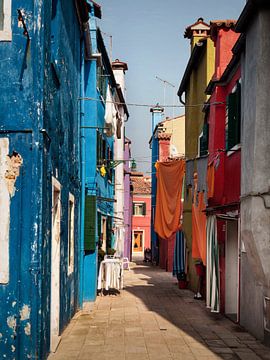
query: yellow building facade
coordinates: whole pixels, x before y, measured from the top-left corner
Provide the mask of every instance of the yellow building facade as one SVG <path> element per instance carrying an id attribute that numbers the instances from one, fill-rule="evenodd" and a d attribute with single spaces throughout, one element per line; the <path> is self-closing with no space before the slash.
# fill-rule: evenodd
<path id="1" fill-rule="evenodd" d="M 204 117 L 203 108 L 204 104 L 207 100 L 207 96 L 205 90 L 214 73 L 215 57 L 214 44 L 210 37 L 210 26 L 200 18 L 196 23 L 188 27 L 185 32 L 184 36 L 190 40 L 191 48 L 191 54 L 178 91 L 179 100 L 185 105 L 185 155 L 187 159 L 192 159 L 199 156 L 199 137 L 202 132 L 204 121 Z M 184 200 L 183 227 L 187 243 L 188 253 L 188 275 L 189 287 L 196 292 L 198 277 L 195 270 L 194 261 L 192 257 L 192 208 L 191 195 L 187 200 L 186 196 Z"/>

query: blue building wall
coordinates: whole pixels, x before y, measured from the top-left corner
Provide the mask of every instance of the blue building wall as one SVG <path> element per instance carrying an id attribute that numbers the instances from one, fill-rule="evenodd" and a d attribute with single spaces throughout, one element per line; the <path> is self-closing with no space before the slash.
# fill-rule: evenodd
<path id="1" fill-rule="evenodd" d="M 113 217 L 113 203 L 114 189 L 113 178 L 109 180 L 107 173 L 105 177 L 101 176 L 97 161 L 97 129 L 106 142 L 106 147 L 110 149 L 113 158 L 113 145 L 114 141 L 113 137 L 107 137 L 104 132 L 104 125 L 105 107 L 104 98 L 106 101 L 106 94 L 103 94 L 103 99 L 97 87 L 98 77 L 98 66 L 101 65 L 95 57 L 90 60 L 84 62 L 83 94 L 82 99 L 95 99 L 93 100 L 82 100 L 81 103 L 83 120 L 82 122 L 83 150 L 82 174 L 84 174 L 85 180 L 82 185 L 82 205 L 87 195 L 91 195 L 96 197 L 96 209 L 95 240 L 96 244 L 95 251 L 87 252 L 82 253 L 83 272 L 81 278 L 81 303 L 95 301 L 97 290 L 98 262 L 98 243 L 99 239 L 98 232 L 99 225 L 98 224 L 99 219 L 97 215 L 99 213 L 106 218 Z M 99 30 L 97 28 L 93 12 L 89 22 L 92 50 L 93 54 L 101 53 L 102 64 L 104 71 L 103 79 L 106 82 L 104 87 L 106 90 L 108 82 L 112 83 L 108 58 Z M 82 207 L 81 218 L 81 229 L 84 229 L 85 218 L 84 217 L 85 213 Z M 82 240 L 82 245 L 84 242 L 84 231 L 81 232 Z M 108 166 L 108 161 L 104 163 Z M 111 199 L 111 201 L 106 201 L 106 199 Z"/>
<path id="2" fill-rule="evenodd" d="M 54 0 L 52 8 L 51 1 L 12 0 L 12 42 L 0 42 L 0 138 L 9 138 L 9 147 L 10 155 L 19 153 L 23 161 L 15 184 L 16 192 L 10 199 L 10 228 L 9 237 L 10 279 L 8 284 L 0 284 L 0 300 L 1 304 L 0 321 L 0 358 L 13 359 L 45 359 L 50 349 L 50 311 L 51 243 L 52 175 L 62 184 L 61 192 L 60 277 L 60 334 L 78 308 L 79 246 L 80 169 L 78 158 L 80 158 L 79 135 L 79 117 L 78 99 L 80 94 L 81 54 L 82 39 L 74 0 Z M 69 192 L 75 196 L 75 257 L 74 272 L 68 275 L 68 200 Z M 18 13 L 17 9 L 21 9 L 24 21 L 18 21 Z"/>
<path id="3" fill-rule="evenodd" d="M 151 239 L 152 261 L 156 263 L 159 263 L 158 238 L 156 233 L 154 230 L 154 224 L 156 204 L 156 194 L 157 188 L 156 169 L 155 164 L 159 157 L 159 146 L 158 139 L 155 135 L 157 125 L 163 120 L 163 108 L 157 105 L 156 107 L 150 109 L 152 116 L 152 137 L 151 148 L 152 150 L 151 155 L 152 163 L 151 174 L 152 172 L 151 181 L 152 185 L 151 194 Z"/>

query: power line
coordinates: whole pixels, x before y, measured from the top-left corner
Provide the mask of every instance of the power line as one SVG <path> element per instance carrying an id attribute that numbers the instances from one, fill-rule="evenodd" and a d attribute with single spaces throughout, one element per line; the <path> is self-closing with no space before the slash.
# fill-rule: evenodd
<path id="1" fill-rule="evenodd" d="M 81 97 L 77 99 L 80 101 L 84 100 L 85 101 L 94 101 L 106 103 L 112 103 L 116 105 L 124 105 L 138 107 L 146 107 L 150 108 L 154 106 L 153 104 L 134 103 L 118 102 L 114 101 L 110 101 L 89 97 Z M 168 105 L 170 104 L 164 105 L 159 105 L 160 107 L 165 108 L 177 108 L 196 107 L 207 106 L 209 107 L 213 105 L 223 105 L 227 103 L 225 102 L 214 102 L 212 103 L 207 103 L 184 105 Z"/>

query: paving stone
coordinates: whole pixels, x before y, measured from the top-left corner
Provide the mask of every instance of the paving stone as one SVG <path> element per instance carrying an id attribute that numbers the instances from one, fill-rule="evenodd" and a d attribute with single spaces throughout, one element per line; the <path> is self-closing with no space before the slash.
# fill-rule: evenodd
<path id="1" fill-rule="evenodd" d="M 221 354 L 233 354 L 233 352 L 230 348 L 226 347 L 210 347 L 210 350 L 214 352 L 214 353 Z"/>
<path id="2" fill-rule="evenodd" d="M 204 302 L 198 302 L 193 299 L 193 293 L 188 290 L 179 290 L 170 274 L 156 267 L 138 265 L 132 270 L 125 273 L 125 288 L 120 294 L 98 297 L 89 314 L 78 312 L 62 335 L 62 339 L 56 353 L 50 355 L 49 360 L 183 360 L 216 360 L 220 359 L 229 360 L 255 360 L 259 359 L 270 360 L 270 350 L 241 328 L 219 314 L 213 314 L 206 308 Z"/>
<path id="3" fill-rule="evenodd" d="M 240 359 L 243 360 L 258 360 L 261 358 L 254 353 L 254 352 L 246 350 L 240 351 L 241 350 L 236 350 L 235 352 Z"/>

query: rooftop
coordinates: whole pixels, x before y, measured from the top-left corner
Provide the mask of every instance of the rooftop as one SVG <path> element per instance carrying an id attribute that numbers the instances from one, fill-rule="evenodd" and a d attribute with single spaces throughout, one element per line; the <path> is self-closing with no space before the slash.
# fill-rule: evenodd
<path id="1" fill-rule="evenodd" d="M 150 176 L 146 176 L 141 172 L 132 172 L 131 175 L 131 180 L 133 187 L 133 194 L 151 195 L 151 178 Z"/>

